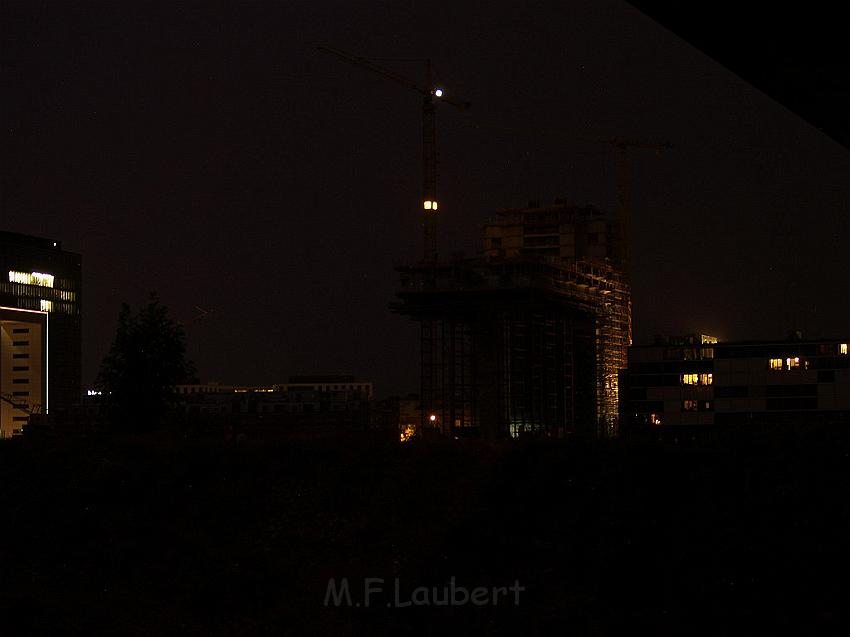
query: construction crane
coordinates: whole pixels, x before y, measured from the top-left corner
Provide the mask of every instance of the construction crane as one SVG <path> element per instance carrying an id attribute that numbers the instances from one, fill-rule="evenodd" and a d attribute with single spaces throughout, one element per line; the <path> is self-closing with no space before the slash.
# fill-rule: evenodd
<path id="1" fill-rule="evenodd" d="M 610 138 L 598 138 L 578 137 L 583 141 L 595 142 L 610 145 L 618 151 L 618 189 L 619 211 L 622 236 L 622 248 L 623 270 L 627 275 L 629 270 L 629 234 L 631 219 L 631 165 L 628 152 L 630 148 L 654 149 L 659 156 L 663 150 L 672 148 L 672 145 L 666 142 L 650 142 L 632 139 L 625 137 L 619 136 Z"/>
<path id="2" fill-rule="evenodd" d="M 420 93 L 423 97 L 423 175 L 422 204 L 424 239 L 424 262 L 435 262 L 437 258 L 436 235 L 436 216 L 439 205 L 437 193 L 437 164 L 436 141 L 435 100 L 446 103 L 460 110 L 466 110 L 471 105 L 467 102 L 457 101 L 445 95 L 444 90 L 434 83 L 430 60 L 416 60 L 425 64 L 425 83 L 421 85 L 377 64 L 373 60 L 357 56 L 334 48 L 319 46 L 319 50 L 335 55 L 350 63 L 379 75 Z"/>

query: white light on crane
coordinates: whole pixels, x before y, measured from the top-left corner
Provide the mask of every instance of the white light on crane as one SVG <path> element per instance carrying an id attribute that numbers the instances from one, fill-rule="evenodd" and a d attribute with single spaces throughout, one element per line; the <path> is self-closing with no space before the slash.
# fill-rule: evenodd
<path id="1" fill-rule="evenodd" d="M 443 90 L 440 88 L 436 88 L 434 92 L 434 95 L 439 98 L 440 96 L 441 98 L 443 94 Z"/>

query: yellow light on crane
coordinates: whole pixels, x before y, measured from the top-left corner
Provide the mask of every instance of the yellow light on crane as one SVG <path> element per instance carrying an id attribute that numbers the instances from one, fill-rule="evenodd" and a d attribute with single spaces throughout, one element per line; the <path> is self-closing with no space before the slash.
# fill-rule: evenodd
<path id="1" fill-rule="evenodd" d="M 423 203 L 423 208 L 426 210 L 437 210 L 438 208 L 438 202 L 435 200 L 425 200 Z"/>
<path id="2" fill-rule="evenodd" d="M 429 419 L 432 423 L 436 421 L 437 418 L 435 414 L 431 414 L 429 417 Z"/>

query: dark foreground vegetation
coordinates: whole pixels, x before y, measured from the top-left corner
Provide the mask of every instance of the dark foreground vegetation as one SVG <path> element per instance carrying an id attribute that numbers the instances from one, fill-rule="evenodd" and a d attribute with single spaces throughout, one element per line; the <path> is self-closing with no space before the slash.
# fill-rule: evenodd
<path id="1" fill-rule="evenodd" d="M 0 634 L 139 635 L 599 634 L 760 634 L 797 629 L 797 634 L 824 634 L 847 619 L 850 540 L 850 438 L 846 433 L 810 431 L 804 434 L 727 440 L 700 444 L 539 442 L 417 441 L 405 444 L 365 434 L 249 433 L 237 440 L 224 433 L 62 436 L 47 434 L 0 443 L 0 569 Z M 453 575 L 459 586 L 507 586 L 518 580 L 525 588 L 518 606 L 386 608 L 389 594 L 370 608 L 325 607 L 328 578 L 349 578 L 356 602 L 366 577 L 384 578 L 388 589 L 397 576 L 404 596 L 417 586 L 444 586 Z"/>

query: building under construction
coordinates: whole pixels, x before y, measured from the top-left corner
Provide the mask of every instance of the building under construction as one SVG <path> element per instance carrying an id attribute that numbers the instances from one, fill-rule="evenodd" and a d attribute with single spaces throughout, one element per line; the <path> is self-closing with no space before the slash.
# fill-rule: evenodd
<path id="1" fill-rule="evenodd" d="M 600 436 L 617 435 L 618 371 L 626 366 L 628 347 L 631 343 L 631 292 L 624 273 L 625 247 L 620 222 L 593 208 L 571 205 L 557 199 L 554 206 L 542 207 L 533 201 L 527 208 L 501 210 L 484 228 L 484 250 L 479 258 L 447 261 L 426 260 L 419 264 L 399 267 L 401 287 L 393 310 L 420 322 L 421 402 L 422 425 L 434 427 L 449 435 L 517 436 L 525 434 L 558 437 L 573 434 Z"/>

